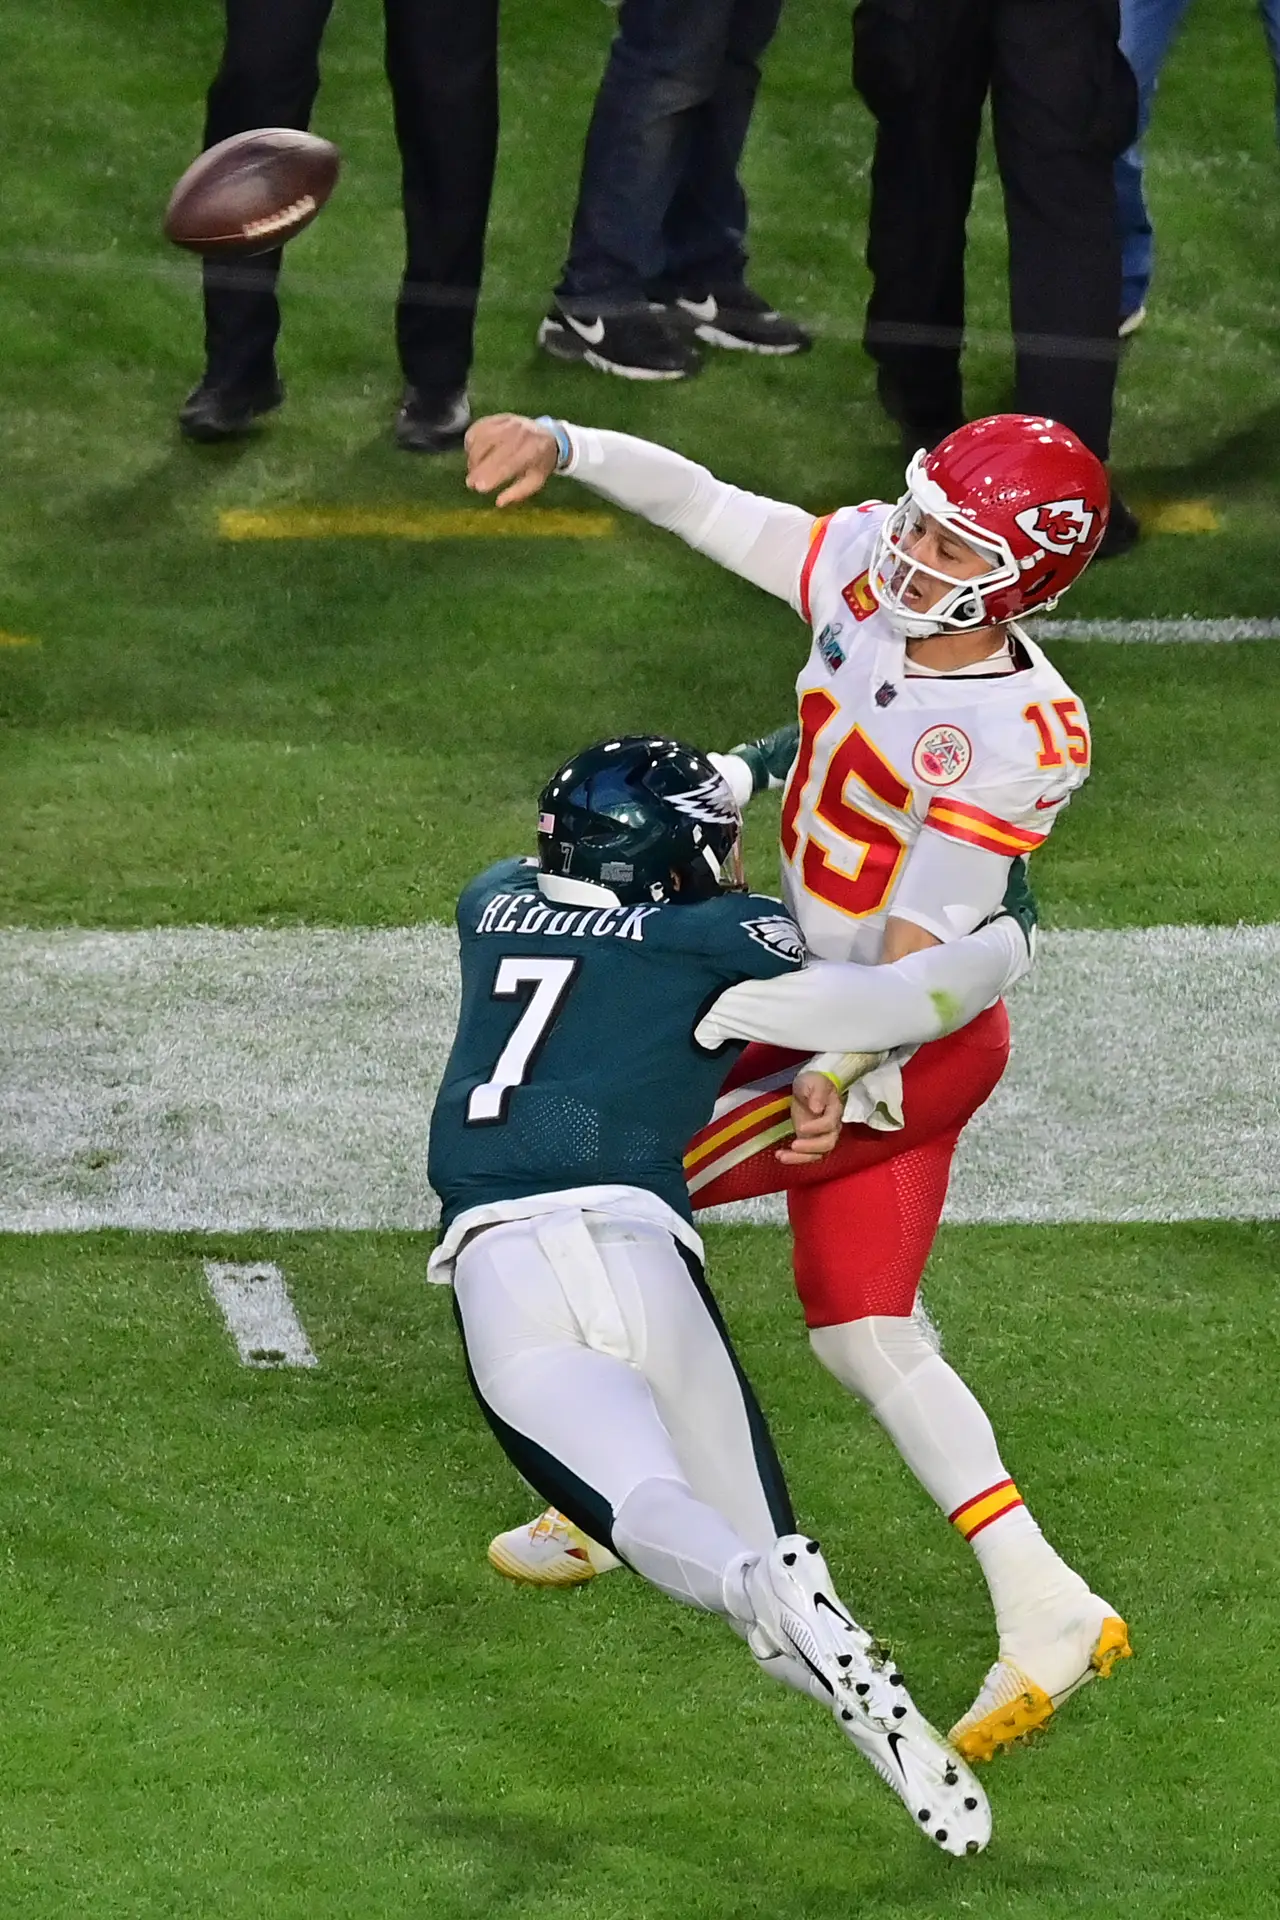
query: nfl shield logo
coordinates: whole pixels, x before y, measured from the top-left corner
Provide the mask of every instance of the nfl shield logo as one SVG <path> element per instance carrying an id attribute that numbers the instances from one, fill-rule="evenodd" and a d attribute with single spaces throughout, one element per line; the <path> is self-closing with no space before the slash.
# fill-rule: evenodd
<path id="1" fill-rule="evenodd" d="M 888 706 L 897 696 L 897 689 L 891 682 L 885 681 L 877 690 L 874 697 L 877 706 L 883 708 Z"/>

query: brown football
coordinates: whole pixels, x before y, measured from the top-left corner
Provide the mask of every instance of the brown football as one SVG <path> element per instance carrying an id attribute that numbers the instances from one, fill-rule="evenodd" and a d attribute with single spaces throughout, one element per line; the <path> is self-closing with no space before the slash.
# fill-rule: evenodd
<path id="1" fill-rule="evenodd" d="M 287 128 L 264 128 L 238 134 L 208 149 L 188 168 L 175 187 L 165 215 L 164 232 L 171 241 L 203 255 L 251 255 L 275 249 L 309 225 L 334 190 L 341 162 L 337 147 L 311 134 Z"/>

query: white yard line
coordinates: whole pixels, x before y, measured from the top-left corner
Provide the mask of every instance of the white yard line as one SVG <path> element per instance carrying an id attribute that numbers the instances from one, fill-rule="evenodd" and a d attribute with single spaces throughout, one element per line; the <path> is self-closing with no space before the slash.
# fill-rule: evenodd
<path id="1" fill-rule="evenodd" d="M 1093 641 L 1115 643 L 1180 643 L 1213 644 L 1280 639 L 1280 620 L 1255 618 L 1221 619 L 1189 618 L 1115 620 L 1095 619 L 1047 619 L 1035 621 L 1030 628 L 1031 633 L 1048 641 Z"/>
<path id="2" fill-rule="evenodd" d="M 389 931 L 165 929 L 130 933 L 0 931 L 0 1230 L 35 1231 L 117 1227 L 174 1230 L 427 1228 L 437 1217 L 425 1180 L 427 1120 L 450 1040 L 458 984 L 453 930 L 430 925 Z M 1044 937 L 1037 973 L 1013 995 L 1015 1059 L 998 1093 L 964 1136 L 947 1214 L 954 1221 L 1126 1221 L 1280 1216 L 1280 1101 L 1274 1064 L 1280 1038 L 1280 926 L 1056 933 Z M 748 1217 L 782 1218 L 776 1203 Z"/>
<path id="3" fill-rule="evenodd" d="M 244 1365 L 255 1368 L 314 1367 L 319 1363 L 294 1308 L 281 1268 L 273 1263 L 237 1264 L 206 1261 L 204 1271 L 212 1295 L 222 1312 Z"/>

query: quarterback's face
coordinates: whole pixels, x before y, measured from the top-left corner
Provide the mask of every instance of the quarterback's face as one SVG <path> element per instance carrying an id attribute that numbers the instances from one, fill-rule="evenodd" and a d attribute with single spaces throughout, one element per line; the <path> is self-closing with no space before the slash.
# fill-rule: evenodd
<path id="1" fill-rule="evenodd" d="M 977 577 L 991 569 L 992 558 L 958 536 L 931 515 L 915 514 L 898 541 L 898 549 L 905 559 L 917 562 L 919 567 L 932 569 L 931 573 L 914 571 L 901 589 L 902 600 L 913 613 L 924 614 L 930 611 L 954 584 Z"/>

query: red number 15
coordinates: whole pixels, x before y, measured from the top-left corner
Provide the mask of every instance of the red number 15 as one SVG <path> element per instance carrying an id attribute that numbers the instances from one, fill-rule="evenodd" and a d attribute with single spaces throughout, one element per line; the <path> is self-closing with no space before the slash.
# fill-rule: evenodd
<path id="1" fill-rule="evenodd" d="M 888 825 L 859 810 L 846 797 L 846 787 L 854 780 L 892 809 L 905 813 L 911 803 L 911 792 L 857 725 L 835 747 L 814 811 L 816 816 L 861 854 L 852 871 L 836 864 L 816 837 L 806 838 L 799 866 L 806 890 L 847 915 L 864 918 L 880 910 L 895 884 L 906 849 L 905 841 Z M 839 710 L 837 701 L 823 689 L 810 689 L 800 702 L 801 743 L 783 803 L 779 835 L 786 858 L 794 861 L 800 842 L 797 820 L 802 798 L 811 776 L 817 736 Z"/>

